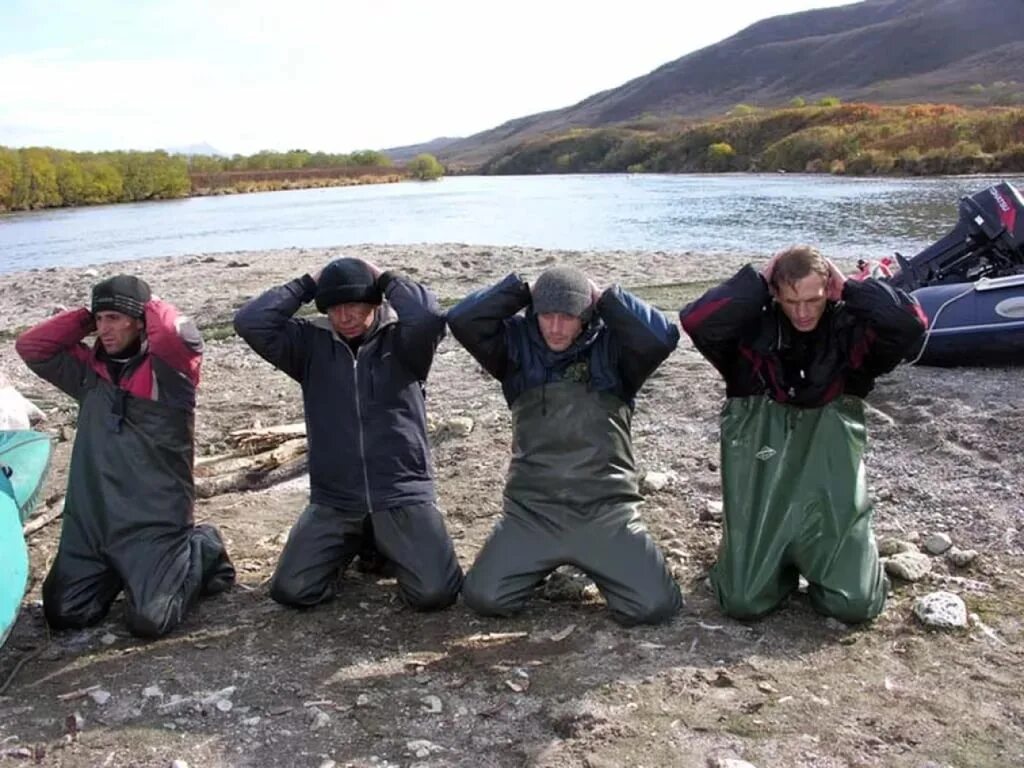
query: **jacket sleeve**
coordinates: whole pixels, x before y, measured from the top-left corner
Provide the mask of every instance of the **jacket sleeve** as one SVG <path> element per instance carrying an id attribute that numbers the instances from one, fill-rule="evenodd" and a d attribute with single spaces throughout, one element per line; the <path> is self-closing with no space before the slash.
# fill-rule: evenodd
<path id="1" fill-rule="evenodd" d="M 76 400 L 80 398 L 85 374 L 88 369 L 91 352 L 82 340 L 95 329 L 92 313 L 87 308 L 65 311 L 46 320 L 21 334 L 16 341 L 16 351 L 32 371 Z"/>
<path id="2" fill-rule="evenodd" d="M 396 352 L 404 364 L 422 380 L 427 378 L 437 347 L 445 335 L 445 316 L 435 295 L 423 286 L 403 276 L 390 272 L 384 272 L 378 282 L 385 296 L 398 313 Z"/>
<path id="3" fill-rule="evenodd" d="M 748 330 L 759 322 L 765 309 L 771 303 L 771 295 L 766 281 L 749 263 L 727 281 L 713 288 L 681 310 L 679 315 L 683 330 L 690 336 L 695 346 L 726 378 L 738 353 L 740 340 Z"/>
<path id="4" fill-rule="evenodd" d="M 871 376 L 877 376 L 892 371 L 919 340 L 927 327 L 928 320 L 918 302 L 905 292 L 877 279 L 867 278 L 862 281 L 845 280 L 842 297 L 847 311 L 857 320 L 866 326 L 866 331 L 860 343 L 854 346 L 852 353 L 854 366 L 860 368 Z"/>
<path id="5" fill-rule="evenodd" d="M 677 346 L 680 336 L 678 327 L 661 312 L 615 284 L 603 292 L 597 304 L 597 312 L 608 328 L 616 351 L 619 372 L 628 391 L 635 394 L 647 379 Z"/>
<path id="6" fill-rule="evenodd" d="M 151 355 L 163 361 L 177 371 L 187 376 L 193 385 L 198 385 L 203 351 L 203 342 L 198 329 L 192 320 L 179 312 L 172 304 L 154 298 L 145 304 L 146 335 L 149 343 L 149 351 Z"/>
<path id="7" fill-rule="evenodd" d="M 307 345 L 302 323 L 292 318 L 301 305 L 312 300 L 316 292 L 316 284 L 308 274 L 280 286 L 273 288 L 248 302 L 234 316 L 234 329 L 259 355 L 294 379 L 301 382 L 305 368 Z"/>
<path id="8" fill-rule="evenodd" d="M 490 374 L 500 381 L 504 380 L 508 372 L 509 360 L 508 328 L 511 318 L 530 303 L 530 293 L 528 285 L 515 273 L 511 273 L 494 286 L 480 290 L 468 296 L 448 311 L 447 321 L 453 335 Z"/>

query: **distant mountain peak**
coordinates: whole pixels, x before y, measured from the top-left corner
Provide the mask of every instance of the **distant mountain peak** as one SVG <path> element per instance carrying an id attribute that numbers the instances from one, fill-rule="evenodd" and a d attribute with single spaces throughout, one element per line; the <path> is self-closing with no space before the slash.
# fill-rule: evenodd
<path id="1" fill-rule="evenodd" d="M 165 150 L 172 155 L 187 155 L 216 156 L 227 157 L 228 155 L 205 142 L 193 144 L 177 147 L 169 147 Z"/>

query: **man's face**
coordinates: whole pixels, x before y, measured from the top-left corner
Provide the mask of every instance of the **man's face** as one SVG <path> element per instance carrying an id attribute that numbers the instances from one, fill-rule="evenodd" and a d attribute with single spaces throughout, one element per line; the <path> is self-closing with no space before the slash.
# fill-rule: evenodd
<path id="1" fill-rule="evenodd" d="M 797 331 L 808 332 L 815 329 L 824 313 L 827 301 L 827 278 L 818 274 L 812 273 L 794 283 L 783 284 L 778 287 L 776 298 L 784 313 Z"/>
<path id="2" fill-rule="evenodd" d="M 539 325 L 543 339 L 549 348 L 555 352 L 561 352 L 569 348 L 582 331 L 583 324 L 580 318 L 569 314 L 553 312 L 554 313 L 541 313 L 537 315 Z"/>
<path id="3" fill-rule="evenodd" d="M 349 302 L 330 306 L 326 312 L 333 328 L 338 335 L 347 340 L 355 339 L 363 335 L 372 326 L 375 316 L 375 305 L 362 302 Z"/>
<path id="4" fill-rule="evenodd" d="M 104 310 L 95 313 L 94 318 L 98 337 L 107 355 L 116 356 L 130 346 L 140 338 L 144 325 L 143 321 L 116 311 Z"/>

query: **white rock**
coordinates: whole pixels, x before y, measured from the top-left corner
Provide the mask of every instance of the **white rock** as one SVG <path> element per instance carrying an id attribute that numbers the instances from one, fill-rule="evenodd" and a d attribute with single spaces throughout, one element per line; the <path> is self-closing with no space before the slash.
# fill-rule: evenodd
<path id="1" fill-rule="evenodd" d="M 427 695 L 421 699 L 422 707 L 427 713 L 435 714 L 443 711 L 443 705 L 441 699 L 435 695 Z"/>
<path id="2" fill-rule="evenodd" d="M 104 645 L 108 646 L 113 644 L 117 641 L 117 637 L 113 634 L 108 632 L 106 633 L 100 638 L 100 642 Z"/>
<path id="3" fill-rule="evenodd" d="M 111 694 L 104 690 L 94 690 L 89 693 L 90 698 L 99 706 L 103 706 L 111 699 Z"/>
<path id="4" fill-rule="evenodd" d="M 357 696 L 355 703 L 357 707 L 366 707 L 370 705 L 371 701 L 370 696 L 364 693 L 362 693 Z"/>
<path id="5" fill-rule="evenodd" d="M 962 599 L 958 596 L 949 592 L 939 591 L 923 596 L 916 601 L 913 607 L 913 612 L 921 622 L 927 626 L 948 629 L 966 627 L 968 623 L 966 607 Z"/>
<path id="6" fill-rule="evenodd" d="M 143 698 L 152 698 L 161 697 L 163 693 L 159 686 L 155 685 L 147 687 L 143 689 L 142 694 Z"/>
<path id="7" fill-rule="evenodd" d="M 878 540 L 877 547 L 879 555 L 883 557 L 890 557 L 901 552 L 918 552 L 918 547 L 913 543 L 892 537 L 886 537 Z"/>
<path id="8" fill-rule="evenodd" d="M 708 499 L 705 504 L 705 507 L 700 516 L 700 520 L 721 520 L 723 516 L 723 502 L 720 500 L 714 500 Z"/>
<path id="9" fill-rule="evenodd" d="M 215 702 L 215 708 L 222 712 L 226 712 L 230 711 L 233 707 L 233 703 L 227 699 L 221 699 Z"/>
<path id="10" fill-rule="evenodd" d="M 918 552 L 902 552 L 895 555 L 886 561 L 885 568 L 889 574 L 909 582 L 921 581 L 931 570 L 931 561 L 928 556 Z"/>
<path id="11" fill-rule="evenodd" d="M 258 725 L 261 721 L 261 716 L 252 716 L 241 720 L 241 724 L 246 727 L 254 727 Z"/>
<path id="12" fill-rule="evenodd" d="M 434 753 L 443 751 L 444 748 L 428 740 L 422 739 L 408 741 L 406 745 L 406 750 L 414 755 L 418 758 L 424 758 L 429 756 Z"/>
<path id="13" fill-rule="evenodd" d="M 952 541 L 948 534 L 942 533 L 934 533 L 927 538 L 923 545 L 925 550 L 932 555 L 940 555 L 949 550 L 952 545 Z"/>
<path id="14" fill-rule="evenodd" d="M 962 550 L 956 547 L 952 547 L 946 553 L 947 558 L 955 567 L 964 567 L 968 565 L 976 559 L 978 555 L 977 551 L 972 549 Z"/>
<path id="15" fill-rule="evenodd" d="M 472 418 L 463 416 L 449 418 L 445 424 L 445 430 L 455 436 L 462 437 L 467 436 L 472 432 L 475 425 Z"/>
<path id="16" fill-rule="evenodd" d="M 319 766 L 319 768 L 336 768 L 337 764 L 336 761 L 328 759 L 322 762 Z"/>
<path id="17" fill-rule="evenodd" d="M 189 768 L 189 764 L 183 760 L 175 760 L 170 763 L 170 768 Z"/>
<path id="18" fill-rule="evenodd" d="M 309 718 L 311 730 L 318 730 L 327 726 L 330 724 L 331 720 L 330 716 L 325 712 L 317 707 L 311 707 L 309 710 Z"/>
<path id="19" fill-rule="evenodd" d="M 757 768 L 752 763 L 736 758 L 728 758 L 716 757 L 708 760 L 708 768 Z"/>
<path id="20" fill-rule="evenodd" d="M 641 490 L 644 492 L 656 492 L 661 490 L 669 484 L 671 478 L 668 473 L 653 471 L 655 472 L 647 472 L 644 476 L 641 482 Z"/>
<path id="21" fill-rule="evenodd" d="M 99 277 L 99 271 L 94 268 L 88 268 L 82 271 L 82 275 L 88 277 Z"/>

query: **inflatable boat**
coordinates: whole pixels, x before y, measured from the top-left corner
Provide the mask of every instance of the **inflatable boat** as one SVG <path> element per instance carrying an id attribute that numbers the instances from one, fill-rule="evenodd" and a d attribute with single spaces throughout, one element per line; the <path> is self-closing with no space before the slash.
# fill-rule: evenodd
<path id="1" fill-rule="evenodd" d="M 910 292 L 921 304 L 929 319 L 929 326 L 921 344 L 907 357 L 912 363 L 940 366 L 999 366 L 1024 364 L 1024 199 L 1016 188 L 1005 181 L 960 201 L 960 221 L 947 236 L 910 259 L 895 254 L 899 269 L 889 280 L 892 284 Z"/>
<path id="2" fill-rule="evenodd" d="M 16 621 L 27 586 L 29 571 L 28 553 L 23 533 L 23 527 L 40 493 L 49 465 L 51 449 L 50 439 L 47 435 L 29 430 L 0 431 L 0 648 L 4 644 Z"/>

